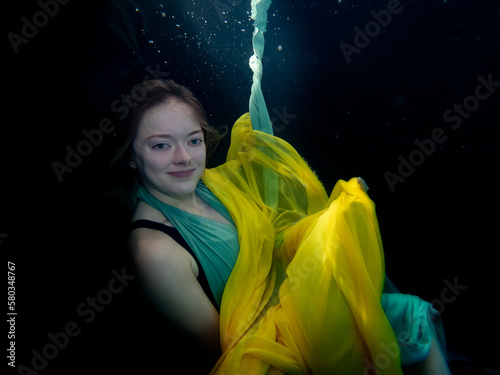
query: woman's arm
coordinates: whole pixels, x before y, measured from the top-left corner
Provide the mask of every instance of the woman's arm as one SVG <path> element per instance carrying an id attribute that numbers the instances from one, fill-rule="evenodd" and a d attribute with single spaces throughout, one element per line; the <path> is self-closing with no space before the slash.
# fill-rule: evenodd
<path id="1" fill-rule="evenodd" d="M 193 271 L 192 259 L 186 251 L 169 236 L 161 232 L 139 227 L 131 233 L 130 242 L 132 256 L 135 262 L 141 279 L 148 294 L 159 311 L 179 326 L 200 339 L 203 344 L 216 355 L 220 355 L 219 326 L 219 314 L 207 296 L 198 282 Z"/>

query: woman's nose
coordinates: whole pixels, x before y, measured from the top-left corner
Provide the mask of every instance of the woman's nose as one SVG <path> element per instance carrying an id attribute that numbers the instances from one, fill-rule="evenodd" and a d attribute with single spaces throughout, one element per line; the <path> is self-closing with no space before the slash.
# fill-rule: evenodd
<path id="1" fill-rule="evenodd" d="M 179 164 L 187 164 L 191 161 L 191 156 L 185 146 L 179 145 L 181 146 L 176 147 L 174 157 L 174 163 Z"/>

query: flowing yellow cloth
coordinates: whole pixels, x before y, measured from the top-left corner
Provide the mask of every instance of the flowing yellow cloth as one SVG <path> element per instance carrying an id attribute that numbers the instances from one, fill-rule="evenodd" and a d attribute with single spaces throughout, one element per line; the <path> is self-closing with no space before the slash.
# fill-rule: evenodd
<path id="1" fill-rule="evenodd" d="M 338 182 L 329 198 L 315 174 L 288 143 L 269 134 L 252 130 L 249 114 L 245 114 L 234 125 L 226 164 L 206 170 L 203 181 L 228 209 L 238 229 L 240 252 L 223 294 L 220 315 L 220 335 L 223 354 L 211 374 L 367 374 L 375 368 L 382 374 L 402 374 L 398 348 L 393 356 L 387 356 L 387 348 L 397 348 L 397 340 L 380 304 L 385 276 L 383 249 L 373 203 L 359 185 L 356 178 Z"/>

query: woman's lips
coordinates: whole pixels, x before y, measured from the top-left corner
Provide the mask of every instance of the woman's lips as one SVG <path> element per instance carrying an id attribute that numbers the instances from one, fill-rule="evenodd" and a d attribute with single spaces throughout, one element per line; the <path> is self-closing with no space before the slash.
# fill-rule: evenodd
<path id="1" fill-rule="evenodd" d="M 190 177 L 193 173 L 195 169 L 191 169 L 191 170 L 180 171 L 172 172 L 168 172 L 168 174 L 174 177 L 179 178 L 185 178 Z"/>

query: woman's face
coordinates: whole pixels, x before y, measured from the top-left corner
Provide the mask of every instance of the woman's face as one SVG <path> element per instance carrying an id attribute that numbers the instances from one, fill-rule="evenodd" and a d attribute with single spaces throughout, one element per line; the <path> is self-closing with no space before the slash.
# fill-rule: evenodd
<path id="1" fill-rule="evenodd" d="M 146 111 L 139 122 L 137 133 L 132 144 L 132 159 L 131 166 L 137 169 L 140 181 L 154 193 L 157 192 L 177 199 L 181 199 L 192 194 L 205 169 L 206 151 L 203 133 L 199 120 L 191 108 L 182 101 L 172 98 L 167 103 L 152 108 Z"/>

